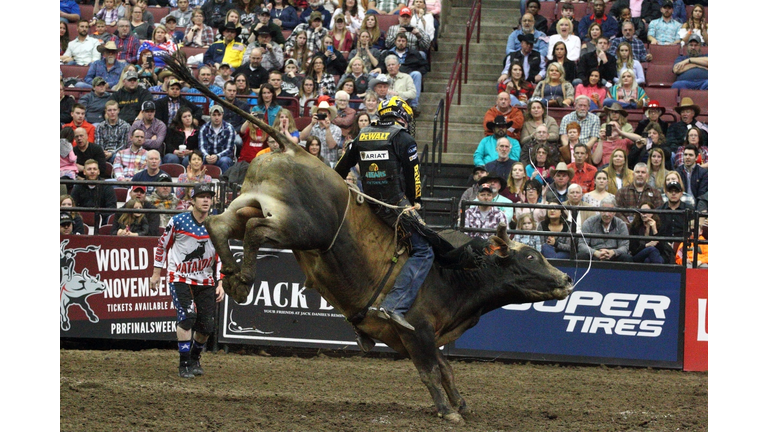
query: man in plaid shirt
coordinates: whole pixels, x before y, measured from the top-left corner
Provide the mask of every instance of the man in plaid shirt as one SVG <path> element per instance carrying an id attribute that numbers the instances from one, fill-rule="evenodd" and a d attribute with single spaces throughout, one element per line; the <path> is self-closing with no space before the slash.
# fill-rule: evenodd
<path id="1" fill-rule="evenodd" d="M 628 42 L 632 49 L 633 56 L 635 61 L 644 62 L 650 62 L 652 59 L 652 54 L 648 53 L 643 42 L 639 38 L 635 37 L 635 29 L 634 24 L 630 21 L 625 21 L 621 27 L 623 36 L 614 38 L 608 51 L 609 54 L 616 56 L 616 52 L 619 45 L 623 42 Z"/>
<path id="2" fill-rule="evenodd" d="M 307 39 L 307 47 L 311 50 L 313 54 L 321 50 L 322 39 L 328 34 L 329 30 L 323 27 L 323 15 L 319 12 L 315 11 L 310 14 L 308 23 L 304 23 L 297 25 L 287 39 L 285 46 L 285 52 L 292 51 L 296 42 L 296 36 L 302 31 L 306 33 Z"/>
<path id="3" fill-rule="evenodd" d="M 507 223 L 506 215 L 498 207 L 482 206 L 474 206 L 467 209 L 465 219 L 465 228 L 494 229 L 502 222 Z M 477 201 L 492 202 L 494 194 L 493 188 L 490 183 L 481 184 L 477 197 Z M 491 233 L 477 232 L 469 232 L 468 235 L 477 238 L 488 239 Z"/>
<path id="4" fill-rule="evenodd" d="M 639 162 L 633 167 L 634 179 L 632 183 L 626 185 L 619 189 L 616 195 L 616 206 L 619 208 L 639 208 L 641 201 L 646 199 L 652 202 L 653 206 L 657 209 L 661 207 L 664 202 L 660 190 L 647 184 L 648 174 L 648 168 L 646 163 Z M 635 215 L 630 213 L 617 213 L 617 216 L 628 224 L 634 219 Z"/>
<path id="5" fill-rule="evenodd" d="M 232 125 L 223 120 L 223 107 L 219 105 L 214 105 L 210 110 L 210 116 L 211 120 L 200 128 L 199 139 L 199 143 L 200 149 L 204 156 L 205 163 L 215 165 L 219 167 L 223 174 L 233 164 L 236 132 Z"/>
<path id="6" fill-rule="evenodd" d="M 105 120 L 96 126 L 94 143 L 100 146 L 104 151 L 106 160 L 112 164 L 116 156 L 117 152 L 125 148 L 128 143 L 131 125 L 119 118 L 119 107 L 116 101 L 111 100 L 106 102 L 105 107 Z"/>
<path id="7" fill-rule="evenodd" d="M 113 174 L 117 181 L 130 181 L 135 174 L 146 167 L 147 162 L 146 157 L 147 150 L 143 148 L 145 137 L 144 131 L 140 129 L 136 129 L 132 131 L 131 140 L 131 146 L 118 152 L 115 157 L 113 165 Z"/>
<path id="8" fill-rule="evenodd" d="M 138 56 L 138 49 L 140 42 L 136 35 L 131 33 L 131 25 L 129 19 L 123 18 L 117 21 L 117 34 L 110 39 L 110 40 L 116 44 L 118 50 L 117 59 L 120 60 L 135 64 Z"/>

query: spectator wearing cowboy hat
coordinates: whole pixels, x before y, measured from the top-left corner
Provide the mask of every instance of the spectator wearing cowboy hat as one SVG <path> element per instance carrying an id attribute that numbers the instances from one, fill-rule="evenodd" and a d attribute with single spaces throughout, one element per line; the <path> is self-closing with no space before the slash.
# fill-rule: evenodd
<path id="1" fill-rule="evenodd" d="M 127 62 L 121 60 L 117 60 L 118 49 L 114 41 L 110 40 L 103 44 L 99 45 L 96 49 L 101 54 L 101 58 L 91 63 L 83 80 L 76 83 L 74 87 L 81 88 L 92 88 L 94 78 L 99 77 L 105 80 L 110 88 L 117 84 L 121 74 Z"/>
<path id="2" fill-rule="evenodd" d="M 510 200 L 499 193 L 507 187 L 507 183 L 505 178 L 491 173 L 480 179 L 478 183 L 481 185 L 489 184 L 491 186 L 493 195 L 491 202 L 500 203 L 514 203 Z M 505 214 L 509 229 L 514 229 L 514 207 L 498 207 Z"/>
<path id="3" fill-rule="evenodd" d="M 693 126 L 697 127 L 701 130 L 700 143 L 698 145 L 708 147 L 708 125 L 696 119 L 701 113 L 701 108 L 689 97 L 683 97 L 679 105 L 673 109 L 680 115 L 681 120 L 669 125 L 666 135 L 666 142 L 663 147 L 666 154 L 670 155 L 676 151 L 685 141 L 688 130 Z"/>
<path id="4" fill-rule="evenodd" d="M 235 40 L 236 36 L 239 34 L 240 30 L 233 22 L 228 22 L 219 30 L 222 35 L 222 39 L 211 44 L 203 56 L 203 63 L 209 65 L 214 65 L 216 70 L 221 63 L 226 63 L 235 68 L 239 67 L 243 62 L 244 55 L 247 49 L 246 45 Z"/>
<path id="5" fill-rule="evenodd" d="M 635 142 L 643 138 L 639 135 L 635 134 L 629 123 L 622 124 L 622 121 L 626 122 L 626 111 L 616 104 L 614 104 L 610 107 L 604 107 L 604 111 L 607 115 L 607 120 L 600 131 L 600 138 L 594 146 L 592 150 L 592 161 L 596 166 L 600 167 L 609 163 L 614 150 L 618 148 L 623 149 L 626 155 Z"/>
<path id="6" fill-rule="evenodd" d="M 552 203 L 557 202 L 563 203 L 567 201 L 568 197 L 568 189 L 574 176 L 574 170 L 567 166 L 566 162 L 558 162 L 557 166 L 549 169 L 549 175 L 548 179 L 552 180 L 550 187 L 547 187 L 547 191 L 545 195 L 545 201 Z"/>
<path id="7" fill-rule="evenodd" d="M 544 78 L 546 66 L 546 56 L 538 51 L 533 49 L 535 41 L 533 34 L 519 34 L 517 37 L 520 43 L 520 49 L 509 53 L 506 57 L 501 74 L 497 81 L 500 84 L 510 79 L 511 70 L 510 69 L 511 65 L 516 62 L 521 65 L 523 72 L 523 79 L 534 85 Z"/>
<path id="8" fill-rule="evenodd" d="M 270 42 L 274 41 L 275 44 L 280 46 L 284 45 L 286 41 L 282 33 L 282 28 L 278 25 L 271 21 L 270 9 L 262 8 L 259 12 L 257 16 L 258 21 L 253 26 L 247 42 L 251 43 L 257 40 L 259 35 L 263 34 L 266 31 L 270 36 Z"/>
<path id="9" fill-rule="evenodd" d="M 368 89 L 374 92 L 378 98 L 380 102 L 386 100 L 388 97 L 389 89 L 391 84 L 391 80 L 387 74 L 380 74 L 370 80 Z"/>
<path id="10" fill-rule="evenodd" d="M 644 117 L 638 124 L 634 131 L 637 135 L 642 135 L 650 122 L 656 122 L 661 128 L 665 136 L 666 136 L 669 123 L 661 119 L 661 116 L 666 112 L 666 108 L 660 105 L 660 103 L 656 100 L 650 100 L 644 112 Z"/>
<path id="11" fill-rule="evenodd" d="M 300 140 L 305 141 L 311 136 L 317 136 L 321 143 L 321 147 L 320 154 L 329 166 L 333 167 L 338 160 L 342 149 L 340 145 L 343 141 L 341 128 L 332 123 L 337 114 L 337 108 L 329 103 L 330 98 L 327 96 L 320 96 L 316 105 L 311 108 L 311 121 L 300 133 Z"/>
<path id="12" fill-rule="evenodd" d="M 485 113 L 483 123 L 485 126 L 484 135 L 493 135 L 493 130 L 488 128 L 489 123 L 493 123 L 497 116 L 502 116 L 508 121 L 512 122 L 511 126 L 507 128 L 507 135 L 519 141 L 522 128 L 524 121 L 524 117 L 522 113 L 518 108 L 511 105 L 511 98 L 508 92 L 500 92 L 496 97 L 496 101 L 495 105 L 488 109 Z"/>
<path id="13" fill-rule="evenodd" d="M 466 211 L 464 225 L 465 228 L 483 229 L 490 229 L 495 230 L 500 223 L 507 223 L 507 217 L 500 207 L 496 207 L 487 205 L 470 206 Z M 494 191 L 490 183 L 485 183 L 480 185 L 476 200 L 486 203 L 492 202 Z M 488 239 L 492 233 L 488 232 L 474 232 L 466 232 L 471 237 L 484 239 Z"/>
<path id="14" fill-rule="evenodd" d="M 507 137 L 507 129 L 512 126 L 513 122 L 508 120 L 502 115 L 498 115 L 493 120 L 485 124 L 485 128 L 493 131 L 492 135 L 485 136 L 479 143 L 477 148 L 473 155 L 473 159 L 475 166 L 485 165 L 491 162 L 498 160 L 499 156 L 497 149 L 498 142 L 500 138 Z M 520 144 L 515 138 L 508 141 L 511 146 L 509 150 L 508 159 L 519 160 L 520 156 Z"/>

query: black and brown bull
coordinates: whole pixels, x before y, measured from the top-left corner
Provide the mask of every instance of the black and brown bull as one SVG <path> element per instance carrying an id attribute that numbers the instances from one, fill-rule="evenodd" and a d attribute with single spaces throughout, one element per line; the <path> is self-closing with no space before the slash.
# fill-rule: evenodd
<path id="1" fill-rule="evenodd" d="M 259 248 L 264 245 L 292 250 L 306 278 L 306 287 L 315 289 L 342 314 L 349 318 L 364 310 L 387 274 L 387 282 L 373 305 L 378 305 L 392 286 L 396 276 L 406 257 L 399 259 L 392 272 L 387 272 L 396 247 L 394 231 L 374 214 L 366 201 L 356 199 L 356 195 L 335 171 L 258 119 L 219 98 L 194 79 L 178 61 L 170 61 L 175 73 L 218 103 L 228 107 L 266 131 L 284 147 L 284 151 L 258 157 L 251 162 L 240 194 L 221 215 L 207 217 L 205 224 L 222 262 L 223 284 L 226 293 L 239 302 L 245 301 L 256 278 L 256 265 Z M 436 405 L 439 416 L 458 423 L 467 409 L 467 404 L 455 386 L 451 368 L 438 348 L 455 340 L 477 323 L 483 314 L 510 303 L 523 303 L 565 298 L 572 290 L 572 279 L 548 263 L 536 249 L 509 240 L 504 226 L 500 226 L 476 269 L 450 270 L 434 265 L 411 308 L 404 317 L 416 328 L 414 332 L 405 331 L 370 313 L 357 325 L 362 331 L 386 344 L 396 351 L 411 358 Z M 243 240 L 242 266 L 236 262 L 228 242 L 232 239 Z"/>

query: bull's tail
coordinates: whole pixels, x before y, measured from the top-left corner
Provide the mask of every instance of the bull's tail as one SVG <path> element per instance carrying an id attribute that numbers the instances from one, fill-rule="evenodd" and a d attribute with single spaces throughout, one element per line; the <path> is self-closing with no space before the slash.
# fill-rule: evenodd
<path id="1" fill-rule="evenodd" d="M 283 146 L 286 150 L 291 149 L 295 152 L 305 151 L 302 147 L 289 140 L 281 133 L 276 129 L 254 116 L 215 94 L 198 80 L 186 65 L 186 60 L 181 49 L 172 54 L 162 51 L 156 54 L 156 55 L 162 58 L 165 63 L 167 68 L 180 80 L 184 81 L 190 86 L 195 88 L 218 104 L 226 107 L 257 126 Z"/>

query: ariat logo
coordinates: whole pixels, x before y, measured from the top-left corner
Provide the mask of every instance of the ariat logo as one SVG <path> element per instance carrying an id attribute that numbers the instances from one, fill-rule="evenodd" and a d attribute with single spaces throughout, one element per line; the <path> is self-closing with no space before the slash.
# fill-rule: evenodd
<path id="1" fill-rule="evenodd" d="M 364 141 L 387 140 L 391 132 L 368 132 L 366 133 L 361 133 L 357 140 Z"/>
<path id="2" fill-rule="evenodd" d="M 379 151 L 361 151 L 361 160 L 364 161 L 385 160 L 389 160 L 389 154 L 387 150 L 383 150 Z"/>

